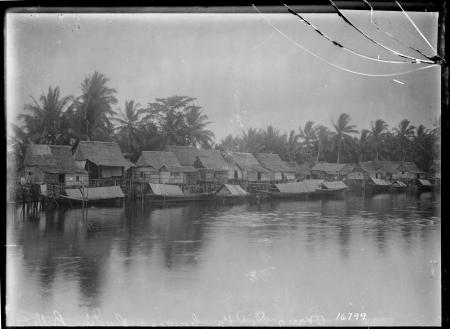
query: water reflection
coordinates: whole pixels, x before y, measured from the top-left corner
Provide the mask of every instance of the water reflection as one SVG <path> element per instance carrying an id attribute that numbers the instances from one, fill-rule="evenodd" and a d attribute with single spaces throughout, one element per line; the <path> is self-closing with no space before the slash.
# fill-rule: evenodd
<path id="1" fill-rule="evenodd" d="M 226 312 L 246 311 L 249 315 L 259 310 L 279 319 L 303 316 L 311 310 L 318 310 L 327 320 L 334 321 L 337 312 L 369 312 L 374 318 L 392 318 L 393 324 L 439 325 L 440 313 L 440 226 L 439 197 L 423 193 L 417 196 L 401 194 L 382 194 L 371 197 L 353 196 L 341 200 L 279 201 L 225 206 L 203 204 L 156 208 L 141 202 L 128 203 L 122 208 L 89 208 L 87 221 L 79 209 L 59 209 L 43 212 L 38 220 L 31 220 L 16 214 L 21 209 L 10 208 L 7 229 L 8 245 L 17 245 L 8 249 L 7 282 L 8 324 L 20 324 L 24 312 L 47 313 L 56 309 L 69 315 L 74 323 L 87 312 L 97 309 L 110 317 L 119 312 L 130 319 L 141 320 L 144 325 L 156 320 L 189 318 L 195 312 L 209 318 L 212 324 Z"/>

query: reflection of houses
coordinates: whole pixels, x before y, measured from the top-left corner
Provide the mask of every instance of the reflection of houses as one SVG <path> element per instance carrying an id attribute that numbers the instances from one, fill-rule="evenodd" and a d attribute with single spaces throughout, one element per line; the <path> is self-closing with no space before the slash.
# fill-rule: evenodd
<path id="1" fill-rule="evenodd" d="M 89 174 L 89 179 L 122 179 L 127 169 L 134 166 L 130 161 L 125 159 L 122 154 L 118 144 L 114 142 L 84 141 L 80 141 L 74 153 L 74 158 L 78 166 L 87 170 Z"/>
<path id="2" fill-rule="evenodd" d="M 170 184 L 196 184 L 198 174 L 196 169 L 192 166 L 182 166 L 173 152 L 159 151 L 143 151 L 136 164 L 136 166 L 133 170 L 133 180 L 137 182 L 159 183 Z"/>
<path id="3" fill-rule="evenodd" d="M 311 178 L 311 169 L 305 164 L 298 164 L 297 162 L 293 161 L 291 162 L 286 162 L 286 165 L 293 171 L 295 175 L 295 180 L 300 181 Z"/>
<path id="4" fill-rule="evenodd" d="M 173 152 L 182 166 L 193 166 L 198 170 L 199 174 L 198 183 L 209 183 L 222 184 L 228 182 L 228 170 L 229 166 L 218 150 L 204 150 L 188 146 L 168 145 L 166 147 L 166 151 Z"/>
<path id="5" fill-rule="evenodd" d="M 319 162 L 314 165 L 311 169 L 311 173 L 313 178 L 318 179 L 323 179 L 332 180 L 341 179 L 347 175 L 353 168 L 353 165 L 342 163 L 333 163 Z"/>
<path id="6" fill-rule="evenodd" d="M 24 162 L 24 170 L 25 178 L 31 182 L 39 184 L 62 185 L 67 187 L 76 186 L 87 185 L 88 181 L 88 174 L 85 170 L 78 167 L 72 157 L 71 146 L 55 145 L 43 145 L 31 144 L 27 146 Z"/>
<path id="7" fill-rule="evenodd" d="M 270 171 L 264 168 L 252 154 L 248 153 L 237 152 L 233 152 L 229 154 L 231 161 L 234 165 L 230 174 L 232 177 L 231 179 L 250 182 L 265 182 L 270 180 Z"/>
<path id="8" fill-rule="evenodd" d="M 295 181 L 295 174 L 293 170 L 287 166 L 285 162 L 281 160 L 278 154 L 264 153 L 256 153 L 256 158 L 261 164 L 264 168 L 270 171 L 270 181 Z"/>

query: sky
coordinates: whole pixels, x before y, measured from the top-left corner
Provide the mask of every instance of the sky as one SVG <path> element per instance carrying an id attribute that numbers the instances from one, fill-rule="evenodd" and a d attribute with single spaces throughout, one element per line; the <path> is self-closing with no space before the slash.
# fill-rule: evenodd
<path id="1" fill-rule="evenodd" d="M 195 104 L 200 106 L 212 122 L 209 127 L 215 133 L 217 143 L 228 134 L 239 134 L 248 127 L 263 128 L 271 124 L 283 132 L 296 131 L 309 120 L 331 127 L 333 121 L 343 112 L 348 113 L 358 129 L 369 128 L 371 122 L 381 117 L 393 128 L 405 117 L 415 125 L 423 124 L 429 128 L 440 112 L 440 68 L 436 66 L 412 73 L 387 77 L 369 77 L 347 72 L 333 67 L 330 63 L 355 71 L 376 74 L 403 72 L 427 65 L 421 64 L 398 64 L 382 63 L 361 58 L 347 52 L 324 39 L 292 14 L 250 14 L 26 14 L 8 13 L 6 19 L 6 72 L 7 122 L 14 122 L 26 103 L 32 102 L 30 96 L 37 98 L 51 86 L 59 86 L 63 95 L 80 95 L 80 83 L 89 74 L 98 71 L 110 79 L 109 85 L 117 90 L 118 107 L 123 108 L 126 100 L 132 99 L 144 106 L 155 99 L 176 95 L 184 95 L 196 98 Z M 402 45 L 377 30 L 371 22 L 370 11 L 343 11 L 355 25 L 384 45 L 405 54 L 422 57 L 404 45 L 409 45 L 433 56 L 433 51 L 421 37 L 402 12 L 374 12 L 373 18 L 382 29 L 402 40 Z M 404 60 L 390 52 L 372 43 L 354 30 L 335 14 L 302 14 L 324 33 L 347 47 L 369 56 L 386 60 Z M 437 39 L 437 13 L 408 13 L 411 18 L 436 50 Z M 298 46 L 299 44 L 324 59 L 320 60 Z M 287 39 L 266 22 L 264 18 L 291 39 Z"/>

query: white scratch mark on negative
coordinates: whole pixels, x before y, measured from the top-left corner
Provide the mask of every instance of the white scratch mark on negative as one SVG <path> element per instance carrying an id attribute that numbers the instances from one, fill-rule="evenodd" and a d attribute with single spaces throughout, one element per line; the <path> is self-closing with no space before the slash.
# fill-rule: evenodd
<path id="1" fill-rule="evenodd" d="M 400 80 L 392 79 L 394 82 L 398 83 L 403 85 L 404 83 L 405 82 L 398 81 Z"/>

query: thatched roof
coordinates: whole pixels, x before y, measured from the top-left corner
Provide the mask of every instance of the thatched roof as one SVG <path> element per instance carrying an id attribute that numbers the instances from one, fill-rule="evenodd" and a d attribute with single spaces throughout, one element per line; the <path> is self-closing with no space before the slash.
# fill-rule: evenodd
<path id="1" fill-rule="evenodd" d="M 391 184 L 390 182 L 382 179 L 371 177 L 371 179 L 375 185 L 382 186 L 390 186 Z"/>
<path id="2" fill-rule="evenodd" d="M 285 163 L 291 170 L 297 174 L 310 175 L 311 173 L 311 169 L 305 164 L 299 164 L 294 161 L 290 162 L 285 162 Z"/>
<path id="3" fill-rule="evenodd" d="M 223 157 L 219 151 L 211 149 L 209 150 L 202 149 L 198 149 L 194 147 L 188 146 L 171 145 L 167 145 L 165 148 L 166 151 L 173 152 L 179 161 L 182 166 L 191 166 L 198 160 L 200 161 L 204 168 L 213 170 L 218 171 L 224 171 L 228 170 L 228 165 Z"/>
<path id="4" fill-rule="evenodd" d="M 186 166 L 192 166 L 196 160 L 197 156 L 200 154 L 199 149 L 192 147 L 188 146 L 170 145 L 166 145 L 165 150 L 169 152 L 173 152 L 180 163 L 181 165 Z"/>
<path id="5" fill-rule="evenodd" d="M 223 184 L 216 192 L 216 194 L 220 192 L 221 190 L 225 189 L 233 196 L 246 196 L 250 194 L 246 191 L 240 186 L 239 185 Z"/>
<path id="6" fill-rule="evenodd" d="M 404 162 L 400 163 L 402 164 L 405 170 L 406 171 L 410 173 L 417 174 L 424 173 L 424 171 L 420 170 L 414 162 Z"/>
<path id="7" fill-rule="evenodd" d="M 282 161 L 278 154 L 266 153 L 260 153 L 256 154 L 256 159 L 260 162 L 263 167 L 271 171 L 276 172 L 295 172 L 290 168 L 288 167 L 284 161 Z"/>
<path id="8" fill-rule="evenodd" d="M 391 174 L 397 173 L 400 171 L 399 169 L 401 162 L 397 161 L 375 161 L 375 168 L 376 166 L 377 170 L 384 171 Z"/>
<path id="9" fill-rule="evenodd" d="M 123 198 L 124 194 L 120 187 L 121 186 L 110 186 L 106 187 L 100 187 L 84 188 L 84 197 L 88 200 L 102 200 L 116 198 Z M 75 200 L 82 200 L 82 194 L 80 189 L 65 189 L 66 194 L 68 198 Z"/>
<path id="10" fill-rule="evenodd" d="M 124 158 L 122 153 L 118 144 L 114 142 L 86 141 L 81 141 L 78 145 L 77 149 L 74 155 L 76 161 L 88 160 L 97 165 L 103 166 L 120 167 L 134 167 L 134 164 L 128 160 Z"/>
<path id="11" fill-rule="evenodd" d="M 237 166 L 243 170 L 251 170 L 257 172 L 269 172 L 269 170 L 265 169 L 251 153 L 235 152 L 231 152 L 231 158 L 233 162 L 237 164 Z"/>
<path id="12" fill-rule="evenodd" d="M 171 172 L 196 172 L 197 170 L 192 166 L 182 166 L 173 152 L 163 151 L 142 151 L 141 155 L 138 160 L 136 164 L 137 167 L 145 167 L 150 166 L 157 170 L 161 169 L 163 167 Z"/>
<path id="13" fill-rule="evenodd" d="M 324 188 L 327 189 L 345 189 L 349 187 L 344 183 L 345 182 L 340 181 L 325 181 L 320 185 Z"/>
<path id="14" fill-rule="evenodd" d="M 418 181 L 420 185 L 425 186 L 432 186 L 431 182 L 425 179 L 419 179 Z"/>
<path id="15" fill-rule="evenodd" d="M 27 147 L 24 160 L 24 166 L 35 166 L 41 168 L 44 172 L 59 173 L 69 173 L 88 174 L 85 170 L 80 168 L 76 165 L 72 156 L 71 146 L 57 145 L 29 144 Z"/>
<path id="16" fill-rule="evenodd" d="M 310 193 L 315 192 L 318 187 L 318 185 L 314 184 L 309 183 L 311 182 L 306 181 L 303 181 L 299 182 L 292 182 L 288 183 L 274 184 L 277 190 L 282 193 Z"/>
<path id="17" fill-rule="evenodd" d="M 347 164 L 343 163 L 332 163 L 320 162 L 316 164 L 310 169 L 313 171 L 321 171 L 326 173 L 327 174 L 336 175 L 339 173 L 347 173 L 351 167 Z"/>

